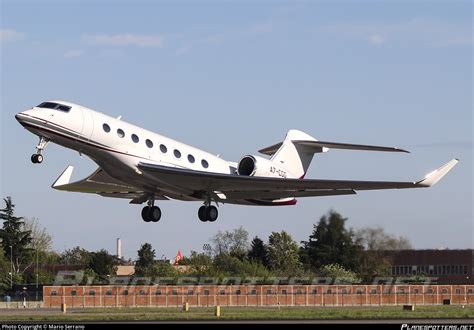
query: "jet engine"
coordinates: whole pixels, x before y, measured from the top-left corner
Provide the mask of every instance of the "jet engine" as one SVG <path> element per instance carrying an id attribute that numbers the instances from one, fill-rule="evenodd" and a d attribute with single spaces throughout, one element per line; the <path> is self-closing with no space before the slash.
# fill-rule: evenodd
<path id="1" fill-rule="evenodd" d="M 284 178 L 291 177 L 288 172 L 288 171 L 278 166 L 272 161 L 262 157 L 250 155 L 245 155 L 247 156 L 242 157 L 238 164 L 237 169 L 237 173 L 242 176 L 272 177 Z"/>

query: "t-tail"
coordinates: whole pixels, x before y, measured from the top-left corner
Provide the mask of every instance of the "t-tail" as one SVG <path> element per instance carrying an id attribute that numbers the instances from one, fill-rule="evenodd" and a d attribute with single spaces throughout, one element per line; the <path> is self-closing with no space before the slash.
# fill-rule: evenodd
<path id="1" fill-rule="evenodd" d="M 315 153 L 322 153 L 333 149 L 362 150 L 369 151 L 397 152 L 404 152 L 408 153 L 408 151 L 395 147 L 389 147 L 332 142 L 324 141 L 318 141 L 313 137 L 299 130 L 290 130 L 283 141 L 258 151 L 261 153 L 271 156 L 271 161 L 284 168 L 295 178 L 303 178 L 306 174 Z"/>

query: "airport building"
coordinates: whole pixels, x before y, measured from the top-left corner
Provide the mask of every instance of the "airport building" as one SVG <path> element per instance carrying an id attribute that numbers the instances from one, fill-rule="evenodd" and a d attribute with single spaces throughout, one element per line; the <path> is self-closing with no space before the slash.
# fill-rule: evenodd
<path id="1" fill-rule="evenodd" d="M 440 284 L 473 284 L 474 249 L 450 250 L 446 249 L 442 250 L 437 250 L 431 249 L 429 250 L 411 250 L 387 251 L 386 255 L 391 265 L 391 275 L 395 277 L 413 277 L 420 276 L 429 277 L 432 282 Z"/>

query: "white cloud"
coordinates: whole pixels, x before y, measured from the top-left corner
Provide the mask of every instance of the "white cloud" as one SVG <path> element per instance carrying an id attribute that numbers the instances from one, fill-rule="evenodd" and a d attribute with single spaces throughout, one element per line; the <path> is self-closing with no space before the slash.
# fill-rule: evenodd
<path id="1" fill-rule="evenodd" d="M 380 45 L 384 43 L 385 43 L 385 38 L 379 34 L 373 34 L 371 35 L 370 35 L 368 40 L 369 40 L 370 43 L 376 45 Z"/>
<path id="2" fill-rule="evenodd" d="M 0 29 L 0 43 L 4 43 L 16 41 L 23 39 L 25 35 L 22 33 L 12 29 Z"/>
<path id="3" fill-rule="evenodd" d="M 223 36 L 219 35 L 211 35 L 204 37 L 200 38 L 186 42 L 186 43 L 178 48 L 175 53 L 178 55 L 182 55 L 187 53 L 197 46 L 208 45 L 212 44 L 215 45 L 222 43 L 224 40 Z"/>
<path id="4" fill-rule="evenodd" d="M 446 22 L 429 19 L 418 18 L 416 19 L 393 23 L 363 24 L 354 24 L 348 23 L 332 25 L 319 28 L 318 31 L 340 37 L 367 42 L 373 45 L 390 44 L 397 44 L 401 45 L 414 44 L 421 46 L 436 47 L 463 46 L 468 46 L 472 45 L 472 30 L 470 24 L 453 22 Z"/>
<path id="5" fill-rule="evenodd" d="M 126 33 L 127 34 L 107 35 L 87 35 L 83 36 L 83 39 L 91 43 L 100 45 L 119 46 L 127 46 L 150 47 L 162 47 L 164 37 L 161 35 L 141 35 Z"/>
<path id="6" fill-rule="evenodd" d="M 83 50 L 68 50 L 64 55 L 64 57 L 69 59 L 72 58 L 76 58 L 81 56 L 85 53 L 84 52 Z"/>

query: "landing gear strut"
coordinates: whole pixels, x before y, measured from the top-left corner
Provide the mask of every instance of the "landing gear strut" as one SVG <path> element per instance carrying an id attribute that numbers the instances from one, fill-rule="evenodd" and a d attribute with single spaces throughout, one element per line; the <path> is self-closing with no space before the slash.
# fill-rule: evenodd
<path id="1" fill-rule="evenodd" d="M 31 159 L 32 163 L 42 163 L 43 159 L 42 151 L 43 151 L 49 142 L 49 140 L 43 137 L 40 137 L 40 139 L 37 146 L 36 145 L 37 152 L 31 156 Z"/>
<path id="2" fill-rule="evenodd" d="M 152 196 L 147 203 L 148 205 L 143 208 L 141 213 L 142 219 L 146 222 L 157 222 L 160 220 L 161 216 L 161 211 L 159 207 L 155 206 L 154 205 L 154 197 Z"/>

